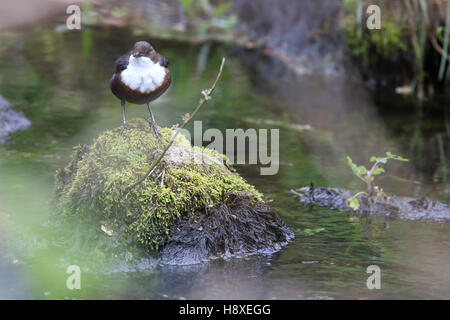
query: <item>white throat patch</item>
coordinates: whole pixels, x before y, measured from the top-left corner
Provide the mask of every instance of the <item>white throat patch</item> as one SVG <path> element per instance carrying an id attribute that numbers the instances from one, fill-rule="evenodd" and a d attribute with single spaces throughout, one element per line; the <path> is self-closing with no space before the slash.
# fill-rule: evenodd
<path id="1" fill-rule="evenodd" d="M 163 83 L 166 74 L 165 69 L 158 63 L 155 64 L 150 58 L 146 57 L 140 57 L 136 58 L 131 55 L 129 59 L 129 63 L 126 69 L 122 71 L 121 76 L 121 80 L 130 88 L 134 90 L 138 90 L 143 93 L 149 93 L 153 91 Z"/>

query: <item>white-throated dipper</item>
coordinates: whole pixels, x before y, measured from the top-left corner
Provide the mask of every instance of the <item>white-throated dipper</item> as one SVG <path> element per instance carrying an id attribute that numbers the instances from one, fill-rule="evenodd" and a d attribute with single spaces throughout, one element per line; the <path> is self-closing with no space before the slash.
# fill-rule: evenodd
<path id="1" fill-rule="evenodd" d="M 115 72 L 110 82 L 110 87 L 113 94 L 121 100 L 123 115 L 123 130 L 134 128 L 127 125 L 125 114 L 125 101 L 135 104 L 146 104 L 150 114 L 151 120 L 146 119 L 158 138 L 160 137 L 152 110 L 149 103 L 161 96 L 168 88 L 171 82 L 171 76 L 168 67 L 169 63 L 168 59 L 156 52 L 152 46 L 147 41 L 140 41 L 135 43 L 133 49 L 128 53 L 118 58 L 115 63 Z"/>

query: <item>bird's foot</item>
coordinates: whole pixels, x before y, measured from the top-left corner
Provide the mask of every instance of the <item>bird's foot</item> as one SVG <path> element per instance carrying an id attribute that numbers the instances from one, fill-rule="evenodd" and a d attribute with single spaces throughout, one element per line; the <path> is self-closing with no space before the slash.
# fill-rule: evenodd
<path id="1" fill-rule="evenodd" d="M 130 126 L 126 123 L 125 124 L 124 122 L 123 127 L 120 134 L 122 134 L 125 130 L 129 130 L 136 129 L 136 127 Z"/>
<path id="2" fill-rule="evenodd" d="M 150 130 L 151 129 L 153 129 L 154 132 L 156 137 L 158 138 L 156 139 L 160 139 L 162 135 L 160 134 L 155 121 L 153 121 L 150 119 L 146 118 L 145 120 L 148 122 Z"/>

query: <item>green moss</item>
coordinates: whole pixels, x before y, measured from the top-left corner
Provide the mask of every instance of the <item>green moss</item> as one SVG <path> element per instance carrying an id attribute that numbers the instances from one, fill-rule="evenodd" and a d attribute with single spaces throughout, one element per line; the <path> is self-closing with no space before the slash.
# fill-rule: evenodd
<path id="1" fill-rule="evenodd" d="M 158 141 L 144 120 L 133 120 L 129 123 L 138 128 L 134 130 L 127 130 L 120 134 L 121 127 L 103 133 L 89 146 L 76 146 L 71 163 L 65 168 L 57 171 L 55 201 L 59 216 L 70 223 L 81 223 L 88 228 L 92 228 L 98 231 L 103 224 L 111 231 L 115 240 L 126 244 L 135 243 L 150 249 L 156 249 L 164 243 L 170 228 L 180 218 L 208 213 L 208 208 L 232 201 L 234 195 L 249 195 L 255 203 L 262 202 L 263 195 L 237 174 L 229 170 L 226 157 L 212 150 L 193 146 L 180 134 L 153 175 L 142 184 L 130 190 L 125 189 L 145 174 L 149 167 L 174 134 L 174 130 L 167 128 L 160 128 L 162 138 Z M 194 161 L 201 158 L 206 161 Z"/>
<path id="2" fill-rule="evenodd" d="M 362 59 L 363 64 L 367 66 L 372 62 L 377 60 L 376 58 L 380 57 L 389 61 L 395 61 L 408 49 L 409 37 L 408 31 L 406 26 L 401 24 L 394 17 L 389 15 L 387 9 L 382 9 L 382 20 L 381 29 L 369 30 L 366 26 L 367 15 L 365 13 L 366 6 L 363 4 L 362 21 L 360 26 L 356 20 L 357 14 L 357 1 L 353 0 L 347 0 L 343 3 L 347 10 L 343 17 L 343 27 L 345 40 L 350 51 L 354 56 Z"/>
<path id="3" fill-rule="evenodd" d="M 404 31 L 393 23 L 386 22 L 381 30 L 368 30 L 363 32 L 361 36 L 359 34 L 357 30 L 354 26 L 349 26 L 345 28 L 345 36 L 346 42 L 353 55 L 363 59 L 363 62 L 366 66 L 374 56 L 380 56 L 390 61 L 394 61 L 403 53 L 407 50 L 407 46 L 408 40 Z"/>

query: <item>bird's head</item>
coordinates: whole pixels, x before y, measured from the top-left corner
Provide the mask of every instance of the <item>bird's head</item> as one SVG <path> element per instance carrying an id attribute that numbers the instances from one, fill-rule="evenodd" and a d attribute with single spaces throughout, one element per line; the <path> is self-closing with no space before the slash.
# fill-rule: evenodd
<path id="1" fill-rule="evenodd" d="M 130 60 L 133 64 L 145 64 L 150 62 L 151 59 L 154 63 L 157 55 L 156 51 L 154 49 L 148 42 L 144 41 L 140 41 L 135 43 L 132 50 L 131 49 Z"/>
<path id="2" fill-rule="evenodd" d="M 146 57 L 151 58 L 152 55 L 156 54 L 156 53 L 153 47 L 148 42 L 144 41 L 140 41 L 135 43 L 131 52 L 131 53 L 135 58 L 142 57 Z"/>

